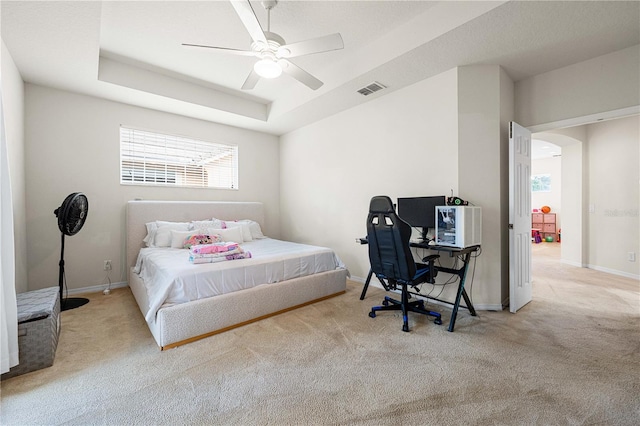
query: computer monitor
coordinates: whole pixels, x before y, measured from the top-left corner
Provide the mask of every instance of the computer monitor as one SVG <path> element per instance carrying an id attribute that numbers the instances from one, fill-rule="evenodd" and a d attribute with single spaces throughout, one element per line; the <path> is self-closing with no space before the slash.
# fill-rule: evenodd
<path id="1" fill-rule="evenodd" d="M 446 196 L 423 196 L 421 197 L 414 197 L 398 198 L 398 216 L 413 227 L 421 228 L 421 236 L 423 240 L 427 240 L 428 228 L 434 229 L 436 225 L 436 219 L 435 214 L 436 206 L 442 206 L 446 205 Z"/>

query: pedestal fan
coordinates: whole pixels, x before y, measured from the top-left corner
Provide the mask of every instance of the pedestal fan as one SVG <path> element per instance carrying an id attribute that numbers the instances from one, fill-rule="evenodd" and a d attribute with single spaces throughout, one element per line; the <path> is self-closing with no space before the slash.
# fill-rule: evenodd
<path id="1" fill-rule="evenodd" d="M 65 282 L 64 259 L 64 253 L 65 235 L 72 236 L 79 232 L 83 225 L 86 219 L 88 211 L 88 199 L 83 193 L 77 192 L 67 196 L 60 207 L 53 212 L 58 217 L 58 226 L 61 232 L 61 252 L 59 266 L 59 285 L 61 305 L 61 310 L 75 309 L 89 302 L 87 298 L 63 298 L 63 291 Z"/>

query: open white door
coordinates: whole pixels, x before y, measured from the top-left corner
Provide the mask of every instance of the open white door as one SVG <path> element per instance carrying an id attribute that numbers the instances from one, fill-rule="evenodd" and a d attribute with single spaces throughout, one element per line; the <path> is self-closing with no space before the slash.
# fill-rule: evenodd
<path id="1" fill-rule="evenodd" d="M 510 312 L 514 313 L 532 300 L 531 265 L 531 147 L 531 132 L 514 122 L 510 122 L 509 127 L 509 270 Z"/>

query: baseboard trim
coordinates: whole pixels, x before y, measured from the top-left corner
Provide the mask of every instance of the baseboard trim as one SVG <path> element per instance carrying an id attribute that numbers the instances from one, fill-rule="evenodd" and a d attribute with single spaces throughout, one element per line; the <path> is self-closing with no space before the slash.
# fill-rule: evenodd
<path id="1" fill-rule="evenodd" d="M 566 264 L 570 266 L 573 266 L 583 268 L 588 266 L 579 262 L 562 259 L 559 261 L 563 264 Z"/>
<path id="2" fill-rule="evenodd" d="M 360 283 L 364 285 L 365 281 L 366 283 L 366 278 L 359 277 L 355 276 L 352 276 L 348 278 L 349 280 L 354 281 Z"/>
<path id="3" fill-rule="evenodd" d="M 74 289 L 67 289 L 66 294 L 70 295 L 74 295 L 88 293 L 94 293 L 103 291 L 109 287 L 110 289 L 127 287 L 129 282 L 117 282 L 109 284 L 104 284 L 93 286 Z"/>
<path id="4" fill-rule="evenodd" d="M 576 267 L 592 269 L 598 271 L 620 276 L 637 280 L 640 280 L 640 275 L 638 275 L 617 270 L 590 264 L 585 264 L 578 262 L 561 259 L 561 263 Z"/>
<path id="5" fill-rule="evenodd" d="M 501 304 L 474 304 L 474 308 L 477 310 L 492 311 L 501 311 L 505 309 L 503 305 Z"/>
<path id="6" fill-rule="evenodd" d="M 594 265 L 589 264 L 585 266 L 590 269 L 593 269 L 598 271 L 607 273 L 620 276 L 637 280 L 640 280 L 640 275 L 638 275 L 621 271 L 616 270 L 595 265 Z"/>

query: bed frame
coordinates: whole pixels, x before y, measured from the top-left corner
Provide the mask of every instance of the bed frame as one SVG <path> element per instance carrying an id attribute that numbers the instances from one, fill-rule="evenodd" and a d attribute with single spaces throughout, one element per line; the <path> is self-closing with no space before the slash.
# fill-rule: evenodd
<path id="1" fill-rule="evenodd" d="M 319 301 L 345 293 L 347 270 L 341 269 L 272 284 L 259 286 L 240 291 L 162 308 L 158 312 L 154 323 L 148 323 L 151 333 L 162 350 L 188 343 Z M 149 304 L 144 283 L 133 271 L 139 250 L 143 247 L 142 241 L 146 235 L 145 223 L 157 220 L 174 221 L 186 221 L 216 218 L 224 220 L 251 219 L 259 223 L 265 235 L 269 235 L 264 226 L 264 213 L 262 203 L 255 202 L 139 201 L 127 202 L 126 219 L 127 241 L 126 258 L 129 271 L 129 286 L 144 316 L 147 312 Z"/>

